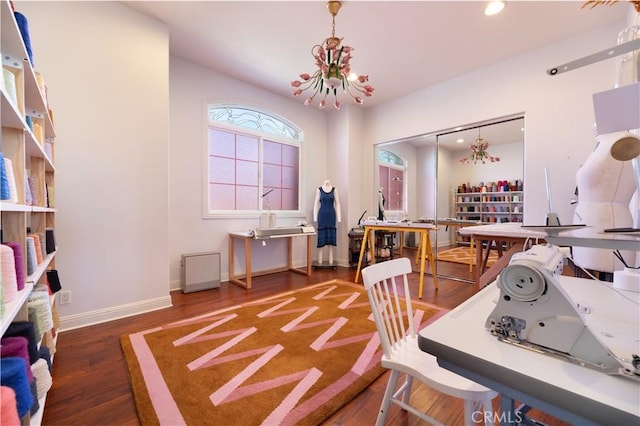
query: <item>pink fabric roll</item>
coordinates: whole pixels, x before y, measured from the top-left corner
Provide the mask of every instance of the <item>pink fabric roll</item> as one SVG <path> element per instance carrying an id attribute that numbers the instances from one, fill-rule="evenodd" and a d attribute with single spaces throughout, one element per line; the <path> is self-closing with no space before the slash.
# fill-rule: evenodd
<path id="1" fill-rule="evenodd" d="M 22 290 L 25 286 L 25 271 L 23 257 L 22 252 L 22 248 L 18 242 L 7 242 L 3 244 L 5 244 L 10 247 L 11 247 L 14 253 L 15 267 L 16 271 L 17 287 L 18 290 Z"/>
<path id="2" fill-rule="evenodd" d="M 5 386 L 0 386 L 0 424 L 8 426 L 20 426 L 21 424 L 17 409 L 17 404 L 15 392 L 11 387 Z"/>

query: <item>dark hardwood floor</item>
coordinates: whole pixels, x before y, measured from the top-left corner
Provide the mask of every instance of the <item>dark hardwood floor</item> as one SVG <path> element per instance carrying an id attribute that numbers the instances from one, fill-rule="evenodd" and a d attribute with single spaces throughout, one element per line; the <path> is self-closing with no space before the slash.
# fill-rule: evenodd
<path id="1" fill-rule="evenodd" d="M 252 290 L 246 290 L 230 283 L 223 283 L 220 288 L 187 294 L 177 291 L 171 293 L 173 307 L 154 312 L 60 333 L 53 362 L 53 384 L 47 398 L 43 421 L 44 425 L 139 425 L 135 409 L 127 371 L 119 340 L 122 335 L 138 331 L 225 307 L 336 278 L 353 281 L 355 276 L 355 269 L 339 268 L 335 270 L 314 270 L 310 277 L 288 272 L 262 276 L 254 278 Z M 386 372 L 367 389 L 327 420 L 326 425 L 374 425 L 388 376 Z M 447 425 L 463 424 L 462 416 L 463 406 L 461 401 L 446 396 L 422 386 L 416 386 L 411 401 L 420 401 L 423 409 Z M 451 309 L 475 294 L 475 285 L 467 283 L 439 278 L 439 291 L 434 291 L 432 277 L 426 274 L 423 301 Z M 388 418 L 388 424 L 412 425 L 421 423 L 414 417 L 393 406 Z M 443 262 L 438 271 L 458 276 L 470 277 L 468 266 Z M 534 418 L 550 425 L 561 425 L 565 424 L 541 412 Z M 411 275 L 412 297 L 417 298 L 418 273 Z M 222 424 L 213 418 L 211 424 Z"/>

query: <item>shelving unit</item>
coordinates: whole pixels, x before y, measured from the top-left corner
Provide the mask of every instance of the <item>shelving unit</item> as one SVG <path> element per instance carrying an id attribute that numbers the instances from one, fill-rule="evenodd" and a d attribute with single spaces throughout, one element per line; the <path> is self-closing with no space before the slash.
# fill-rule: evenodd
<path id="1" fill-rule="evenodd" d="M 476 220 L 488 223 L 522 222 L 523 212 L 523 191 L 509 191 L 507 192 L 479 192 L 457 193 L 455 204 L 456 218 L 462 220 Z"/>
<path id="2" fill-rule="evenodd" d="M 2 58 L 3 77 L 0 81 L 0 119 L 2 131 L 0 141 L 0 150 L 7 159 L 11 160 L 17 196 L 13 200 L 0 200 L 0 224 L 2 242 L 18 242 L 23 254 L 23 270 L 27 273 L 27 257 L 26 242 L 28 233 L 42 233 L 55 228 L 55 208 L 53 194 L 55 182 L 54 149 L 55 131 L 43 81 L 41 77 L 32 66 L 10 3 L 6 0 L 0 0 L 0 51 Z M 26 278 L 25 288 L 19 291 L 15 299 L 4 304 L 4 311 L 0 321 L 0 329 L 3 335 L 13 321 L 28 321 L 27 299 L 35 286 L 46 282 L 46 271 L 55 267 L 56 251 L 43 255 L 43 260 Z M 31 425 L 41 425 L 46 395 L 39 400 L 40 409 L 28 419 Z M 53 311 L 56 304 L 56 298 L 54 294 L 50 299 Z M 27 188 L 30 188 L 31 198 L 27 197 Z M 51 350 L 53 359 L 55 338 Z"/>
<path id="3" fill-rule="evenodd" d="M 376 257 L 376 262 L 394 259 L 394 254 L 396 234 L 395 232 L 382 231 L 376 231 L 376 242 L 375 240 L 377 254 Z M 349 264 L 352 269 L 357 267 L 360 252 L 363 241 L 363 233 L 350 231 L 348 234 L 349 240 Z M 369 265 L 370 259 L 369 249 L 367 247 L 367 256 L 363 262 L 363 266 Z"/>

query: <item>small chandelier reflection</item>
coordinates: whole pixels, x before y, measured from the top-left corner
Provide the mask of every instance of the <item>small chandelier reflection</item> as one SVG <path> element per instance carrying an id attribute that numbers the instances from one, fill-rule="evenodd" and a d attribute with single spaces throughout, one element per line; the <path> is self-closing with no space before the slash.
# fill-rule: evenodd
<path id="1" fill-rule="evenodd" d="M 480 129 L 478 129 L 478 137 L 473 144 L 469 145 L 470 150 L 471 148 L 471 153 L 469 157 L 465 157 L 459 160 L 461 164 L 470 164 L 472 161 L 475 165 L 480 160 L 484 165 L 487 161 L 494 162 L 500 162 L 500 157 L 491 156 L 488 152 L 488 148 L 490 143 L 482 138 L 480 134 Z"/>
<path id="2" fill-rule="evenodd" d="M 364 97 L 371 97 L 375 88 L 367 84 L 369 75 L 356 75 L 351 73 L 350 61 L 352 57 L 353 48 L 345 45 L 341 46 L 342 39 L 335 36 L 335 18 L 341 6 L 341 1 L 327 1 L 327 7 L 332 17 L 332 35 L 320 44 L 313 47 L 311 51 L 318 69 L 311 75 L 307 73 L 300 74 L 300 80 L 295 80 L 291 82 L 293 96 L 297 96 L 310 89 L 312 94 L 306 98 L 304 104 L 309 105 L 313 102 L 314 98 L 319 95 L 320 100 L 317 106 L 321 109 L 325 108 L 327 96 L 333 95 L 335 108 L 340 110 L 340 103 L 337 97 L 337 92 L 339 88 L 345 93 L 351 96 L 356 104 L 364 103 Z"/>

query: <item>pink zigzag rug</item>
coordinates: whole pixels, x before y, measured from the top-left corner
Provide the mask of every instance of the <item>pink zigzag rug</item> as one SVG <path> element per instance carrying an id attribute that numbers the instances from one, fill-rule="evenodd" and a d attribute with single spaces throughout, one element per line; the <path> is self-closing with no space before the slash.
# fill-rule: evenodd
<path id="1" fill-rule="evenodd" d="M 319 424 L 356 396 L 385 371 L 380 365 L 381 349 L 366 293 L 361 285 L 335 280 L 282 294 L 121 337 L 121 345 L 126 359 L 140 424 L 187 425 L 217 424 L 234 425 L 268 425 Z M 422 327 L 444 314 L 446 310 L 414 300 L 415 320 Z"/>

